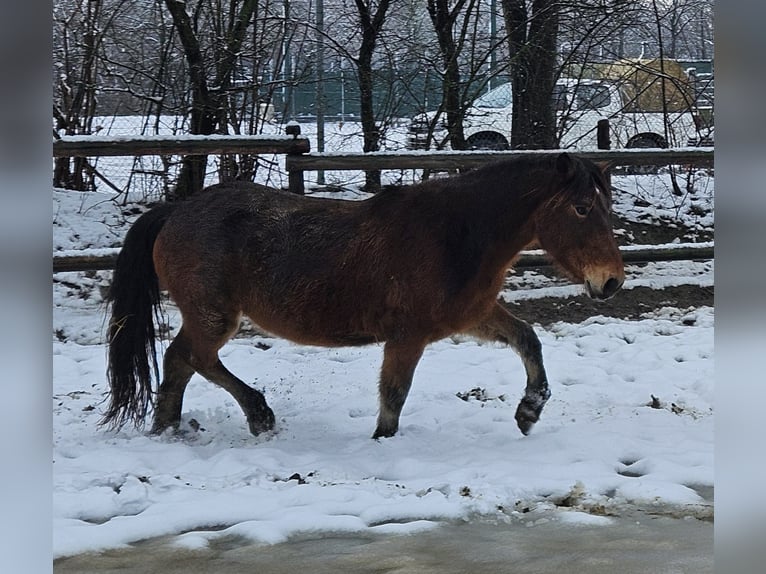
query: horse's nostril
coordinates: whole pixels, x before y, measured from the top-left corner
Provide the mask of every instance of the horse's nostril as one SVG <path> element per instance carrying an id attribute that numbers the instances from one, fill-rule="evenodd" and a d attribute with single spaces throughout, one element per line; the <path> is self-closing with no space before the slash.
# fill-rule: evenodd
<path id="1" fill-rule="evenodd" d="M 603 288 L 603 296 L 606 298 L 612 297 L 620 288 L 622 285 L 622 281 L 620 281 L 615 278 L 608 279 Z"/>

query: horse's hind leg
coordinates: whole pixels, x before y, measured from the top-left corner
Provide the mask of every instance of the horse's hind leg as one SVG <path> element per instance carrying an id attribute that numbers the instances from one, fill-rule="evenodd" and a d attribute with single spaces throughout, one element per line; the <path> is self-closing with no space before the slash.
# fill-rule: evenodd
<path id="1" fill-rule="evenodd" d="M 400 414 L 409 391 L 416 366 L 422 355 L 425 345 L 419 342 L 414 344 L 410 343 L 388 342 L 384 348 L 384 355 L 379 386 L 379 398 L 380 408 L 375 432 L 372 438 L 389 437 L 394 435 L 398 430 Z"/>
<path id="2" fill-rule="evenodd" d="M 246 416 L 250 431 L 254 436 L 274 428 L 275 418 L 273 412 L 267 403 L 263 394 L 244 383 L 229 371 L 216 356 L 215 360 L 212 364 L 201 366 L 197 369 L 199 373 L 212 382 L 220 386 L 229 392 L 239 404 Z"/>
<path id="3" fill-rule="evenodd" d="M 249 386 L 234 375 L 220 362 L 218 352 L 239 327 L 239 314 L 222 312 L 208 306 L 197 306 L 193 313 L 189 312 L 183 313 L 184 323 L 190 345 L 189 365 L 197 372 L 210 381 L 228 391 L 238 403 L 246 416 L 251 434 L 255 435 L 273 428 L 275 420 L 273 412 L 268 406 L 263 394 Z"/>
<path id="4" fill-rule="evenodd" d="M 160 434 L 170 427 L 177 429 L 180 423 L 183 397 L 187 385 L 195 370 L 190 364 L 190 351 L 183 327 L 169 346 L 165 353 L 163 361 L 163 380 L 159 388 L 155 406 L 152 434 Z"/>
<path id="5" fill-rule="evenodd" d="M 527 375 L 527 380 L 525 393 L 518 406 L 515 416 L 518 426 L 522 433 L 527 435 L 538 420 L 545 404 L 550 396 L 550 392 L 545 371 L 543 364 L 541 343 L 531 326 L 514 316 L 497 302 L 488 318 L 468 333 L 486 340 L 496 341 L 511 346 L 522 359 Z"/>

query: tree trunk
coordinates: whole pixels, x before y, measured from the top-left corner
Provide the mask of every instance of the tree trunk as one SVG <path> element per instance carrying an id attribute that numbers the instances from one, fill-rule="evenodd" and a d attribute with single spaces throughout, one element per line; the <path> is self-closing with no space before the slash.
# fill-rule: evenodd
<path id="1" fill-rule="evenodd" d="M 555 81 L 556 59 L 556 43 L 558 32 L 558 15 L 559 5 L 556 0 L 532 0 L 529 13 L 525 0 L 501 0 L 509 41 L 511 60 L 511 77 L 513 96 L 511 145 L 512 149 L 551 149 L 557 147 L 556 120 L 552 97 Z"/>
<path id="2" fill-rule="evenodd" d="M 442 83 L 442 100 L 451 146 L 455 150 L 462 150 L 467 149 L 463 126 L 463 120 L 465 112 L 461 96 L 461 78 L 458 59 L 460 50 L 455 40 L 454 31 L 456 21 L 458 16 L 464 8 L 467 0 L 458 0 L 451 11 L 448 0 L 428 0 L 427 8 L 438 40 L 444 72 Z M 471 10 L 474 2 L 471 0 L 467 10 Z"/>
<path id="3" fill-rule="evenodd" d="M 382 29 L 390 4 L 390 0 L 379 0 L 377 9 L 373 15 L 371 11 L 371 1 L 355 0 L 362 29 L 362 39 L 356 64 L 360 91 L 360 117 L 363 133 L 363 152 L 377 152 L 380 148 L 380 130 L 375 120 L 374 109 L 372 61 L 377 41 Z M 365 191 L 376 192 L 381 188 L 381 173 L 377 171 L 366 171 Z"/>
<path id="4" fill-rule="evenodd" d="M 190 16 L 186 10 L 187 3 L 182 0 L 165 0 L 181 42 L 189 69 L 191 91 L 190 133 L 196 135 L 213 135 L 226 121 L 226 99 L 221 95 L 230 84 L 238 53 L 257 4 L 257 0 L 243 0 L 240 10 L 233 15 L 234 20 L 226 31 L 225 41 L 226 45 L 222 55 L 213 67 L 217 71 L 214 80 L 215 92 L 209 88 L 203 51 Z M 183 199 L 200 191 L 204 185 L 208 157 L 204 155 L 184 156 L 176 188 L 173 195 L 167 199 Z"/>

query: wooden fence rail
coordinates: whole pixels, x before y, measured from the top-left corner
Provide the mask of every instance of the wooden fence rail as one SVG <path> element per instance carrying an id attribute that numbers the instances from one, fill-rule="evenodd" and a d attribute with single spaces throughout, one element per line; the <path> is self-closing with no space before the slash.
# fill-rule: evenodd
<path id="1" fill-rule="evenodd" d="M 691 243 L 656 245 L 624 246 L 620 248 L 625 263 L 641 263 L 661 261 L 694 260 L 708 260 L 714 258 L 714 245 L 712 241 L 702 243 Z M 119 252 L 119 248 L 112 249 L 79 250 L 53 254 L 53 273 L 65 272 L 97 270 L 113 270 Z M 540 250 L 522 252 L 521 257 L 513 267 L 541 267 L 550 265 L 549 261 Z"/>
<path id="2" fill-rule="evenodd" d="M 297 193 L 304 193 L 304 179 L 303 172 L 314 170 L 367 170 L 400 169 L 454 170 L 470 168 L 505 157 L 533 156 L 537 157 L 557 155 L 563 151 L 567 151 L 595 161 L 608 163 L 612 167 L 621 166 L 685 164 L 707 166 L 713 166 L 715 151 L 711 148 L 694 148 L 660 149 L 635 148 L 614 150 L 545 150 L 522 151 L 518 150 L 506 151 L 429 151 L 350 153 L 313 153 L 286 156 L 285 167 L 290 177 L 290 190 Z"/>
<path id="3" fill-rule="evenodd" d="M 541 150 L 481 151 L 426 151 L 355 153 L 311 153 L 286 157 L 286 171 L 335 170 L 419 169 L 465 169 L 505 157 L 532 156 L 536 157 L 557 155 L 563 151 L 574 153 L 578 156 L 601 162 L 608 162 L 611 166 L 689 164 L 705 166 L 712 166 L 714 159 L 714 148 L 686 148 L 664 149 L 635 148 L 634 149 L 600 150 Z"/>
<path id="4" fill-rule="evenodd" d="M 610 150 L 454 151 L 435 151 L 324 153 L 310 153 L 309 138 L 301 137 L 299 126 L 289 126 L 291 134 L 282 136 L 274 135 L 236 136 L 216 135 L 100 137 L 96 136 L 65 136 L 53 142 L 53 157 L 62 157 L 230 154 L 236 153 L 253 155 L 270 154 L 285 154 L 285 168 L 287 172 L 290 192 L 305 193 L 304 171 L 345 170 L 377 170 L 390 169 L 399 170 L 416 169 L 449 171 L 470 168 L 505 157 L 558 155 L 562 151 L 568 151 L 595 161 L 608 163 L 612 167 L 625 166 L 685 164 L 712 167 L 714 162 L 714 148 L 699 148 L 651 149 L 643 148 Z"/>
<path id="5" fill-rule="evenodd" d="M 137 156 L 156 155 L 185 155 L 246 154 L 256 155 L 265 154 L 302 154 L 310 151 L 310 143 L 308 138 L 289 135 L 281 136 L 271 136 L 186 135 L 182 136 L 134 136 L 112 137 L 88 136 L 65 136 L 53 141 L 53 157 Z"/>

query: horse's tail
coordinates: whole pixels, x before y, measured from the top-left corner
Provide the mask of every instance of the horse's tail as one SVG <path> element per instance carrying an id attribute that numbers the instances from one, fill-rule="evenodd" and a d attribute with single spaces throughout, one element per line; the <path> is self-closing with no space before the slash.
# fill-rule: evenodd
<path id="1" fill-rule="evenodd" d="M 156 354 L 154 318 L 161 314 L 159 281 L 154 268 L 152 253 L 155 240 L 176 204 L 165 203 L 152 209 L 139 217 L 127 233 L 114 270 L 111 286 L 106 298 L 107 304 L 111 304 L 111 316 L 108 327 L 108 356 L 107 377 L 110 387 L 110 405 L 100 424 L 119 428 L 131 419 L 137 427 L 144 421 L 148 406 L 153 399 L 152 384 L 152 370 L 155 378 L 159 381 L 159 367 Z"/>

